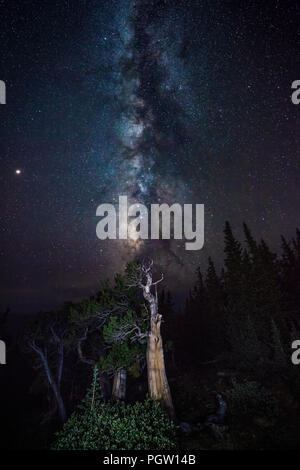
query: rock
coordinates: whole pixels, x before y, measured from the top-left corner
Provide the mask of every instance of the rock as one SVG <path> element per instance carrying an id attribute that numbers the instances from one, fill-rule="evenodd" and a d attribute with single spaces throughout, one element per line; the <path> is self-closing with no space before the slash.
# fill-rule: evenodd
<path id="1" fill-rule="evenodd" d="M 198 427 L 190 424 L 186 422 L 180 422 L 179 424 L 179 428 L 181 431 L 182 432 L 187 434 L 191 433 L 195 431 L 198 431 Z"/>

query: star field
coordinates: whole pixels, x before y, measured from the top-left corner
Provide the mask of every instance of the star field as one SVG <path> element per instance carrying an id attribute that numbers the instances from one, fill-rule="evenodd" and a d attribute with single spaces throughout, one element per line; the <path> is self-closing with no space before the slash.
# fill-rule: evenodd
<path id="1" fill-rule="evenodd" d="M 1 2 L 1 44 L 0 79 L 5 81 L 7 89 L 7 104 L 0 107 L 1 125 L 0 155 L 1 169 L 1 307 L 11 306 L 15 313 L 24 313 L 57 306 L 67 300 L 77 300 L 96 291 L 101 280 L 111 276 L 136 256 L 151 255 L 164 273 L 169 285 L 180 295 L 186 294 L 198 263 L 205 267 L 209 255 L 218 263 L 222 258 L 224 222 L 229 219 L 236 234 L 241 235 L 241 222 L 246 221 L 256 237 L 264 237 L 276 251 L 282 234 L 290 238 L 299 222 L 300 108 L 291 103 L 291 83 L 300 77 L 299 38 L 300 4 L 295 1 L 272 1 L 165 0 L 31 1 Z M 115 203 L 120 194 L 143 203 L 205 203 L 205 244 L 203 250 L 192 254 L 184 251 L 184 242 L 173 240 L 169 242 L 149 241 L 140 245 L 108 240 L 103 243 L 96 238 L 96 207 L 103 202 Z"/>

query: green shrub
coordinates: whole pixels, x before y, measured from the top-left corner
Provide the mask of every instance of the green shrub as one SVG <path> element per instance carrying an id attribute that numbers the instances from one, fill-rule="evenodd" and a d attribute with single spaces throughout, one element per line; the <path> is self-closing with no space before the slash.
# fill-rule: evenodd
<path id="1" fill-rule="evenodd" d="M 174 425 L 163 411 L 158 403 L 147 399 L 144 403 L 137 402 L 133 405 L 122 403 L 113 404 L 100 402 L 96 402 L 94 407 L 84 406 L 74 412 L 63 428 L 61 432 L 57 433 L 57 440 L 51 448 L 55 450 L 75 450 L 79 449 L 88 450 L 156 450 L 171 449 L 175 447 L 175 429 Z"/>
<path id="2" fill-rule="evenodd" d="M 272 394 L 256 381 L 248 381 L 241 383 L 239 383 L 233 379 L 233 387 L 229 390 L 226 393 L 229 415 L 234 418 L 247 417 L 251 418 L 254 416 L 264 416 L 272 419 L 280 417 L 280 410 L 278 402 Z"/>

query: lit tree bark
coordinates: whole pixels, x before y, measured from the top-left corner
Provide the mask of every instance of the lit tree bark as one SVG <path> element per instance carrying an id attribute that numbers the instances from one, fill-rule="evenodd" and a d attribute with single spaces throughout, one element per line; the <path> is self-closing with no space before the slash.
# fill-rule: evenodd
<path id="1" fill-rule="evenodd" d="M 126 369 L 118 369 L 115 373 L 114 375 L 112 391 L 112 401 L 116 402 L 117 401 L 123 401 L 125 400 L 126 392 L 126 387 L 127 373 Z"/>
<path id="2" fill-rule="evenodd" d="M 154 295 L 151 291 L 151 287 L 157 285 L 163 278 L 155 282 L 152 281 L 152 275 L 151 271 L 152 263 L 147 267 L 142 265 L 142 273 L 146 281 L 145 285 L 141 280 L 140 285 L 143 290 L 143 296 L 148 303 L 150 308 L 150 328 L 147 346 L 147 360 L 148 382 L 149 394 L 151 398 L 158 400 L 173 419 L 175 418 L 175 413 L 165 368 L 163 345 L 161 331 L 161 322 L 162 316 L 158 312 L 158 302 L 157 293 Z"/>

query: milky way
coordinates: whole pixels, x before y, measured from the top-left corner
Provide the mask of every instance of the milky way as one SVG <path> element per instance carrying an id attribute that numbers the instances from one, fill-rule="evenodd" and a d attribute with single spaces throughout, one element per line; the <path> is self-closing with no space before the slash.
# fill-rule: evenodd
<path id="1" fill-rule="evenodd" d="M 299 148 L 300 108 L 291 104 L 291 83 L 300 77 L 298 25 L 300 14 L 297 1 L 250 2 L 207 0 L 129 0 L 43 1 L 31 0 L 26 2 L 1 2 L 1 59 L 0 78 L 7 84 L 7 105 L 1 105 L 1 216 L 1 306 L 25 313 L 60 305 L 65 300 L 77 300 L 98 290 L 100 281 L 123 269 L 126 262 L 138 256 L 152 256 L 159 271 L 165 271 L 166 285 L 183 299 L 194 279 L 194 271 L 199 264 L 205 269 L 208 256 L 212 256 L 219 268 L 222 258 L 224 222 L 227 218 L 240 238 L 242 221 L 247 221 L 256 237 L 265 237 L 274 249 L 278 248 L 281 233 L 289 238 L 299 223 Z M 203 251 L 188 253 L 180 240 L 125 243 L 118 240 L 99 241 L 96 236 L 96 207 L 103 203 L 117 204 L 119 195 L 127 195 L 132 202 L 151 203 L 205 203 L 205 243 Z"/>
<path id="2" fill-rule="evenodd" d="M 151 203 L 159 203 L 190 202 L 191 197 L 184 180 L 184 174 L 174 171 L 171 160 L 165 167 L 165 157 L 168 153 L 171 159 L 173 154 L 178 162 L 177 150 L 181 149 L 182 158 L 186 159 L 185 148 L 185 130 L 179 118 L 186 114 L 184 109 L 176 95 L 178 87 L 175 80 L 172 84 L 171 67 L 180 51 L 182 40 L 180 34 L 183 30 L 181 19 L 177 17 L 177 29 L 172 41 L 172 47 L 167 52 L 166 47 L 172 34 L 168 17 L 157 15 L 157 3 L 135 1 L 127 11 L 122 13 L 122 24 L 114 34 L 121 45 L 114 66 L 117 71 L 116 86 L 116 98 L 119 105 L 120 115 L 116 122 L 116 137 L 119 148 L 114 158 L 112 174 L 115 173 L 117 184 L 112 186 L 112 201 L 116 203 L 119 195 L 127 195 L 129 203 L 142 203 L 149 207 Z M 172 241 L 155 242 L 133 241 L 129 239 L 128 243 L 120 242 L 116 245 L 117 258 L 128 260 L 128 255 L 142 257 L 147 255 L 153 257 L 159 253 L 158 259 L 166 264 L 174 263 L 182 269 L 183 264 L 176 252 L 178 248 L 182 248 L 182 244 Z M 182 66 L 179 89 L 181 91 L 186 80 L 187 71 Z"/>

